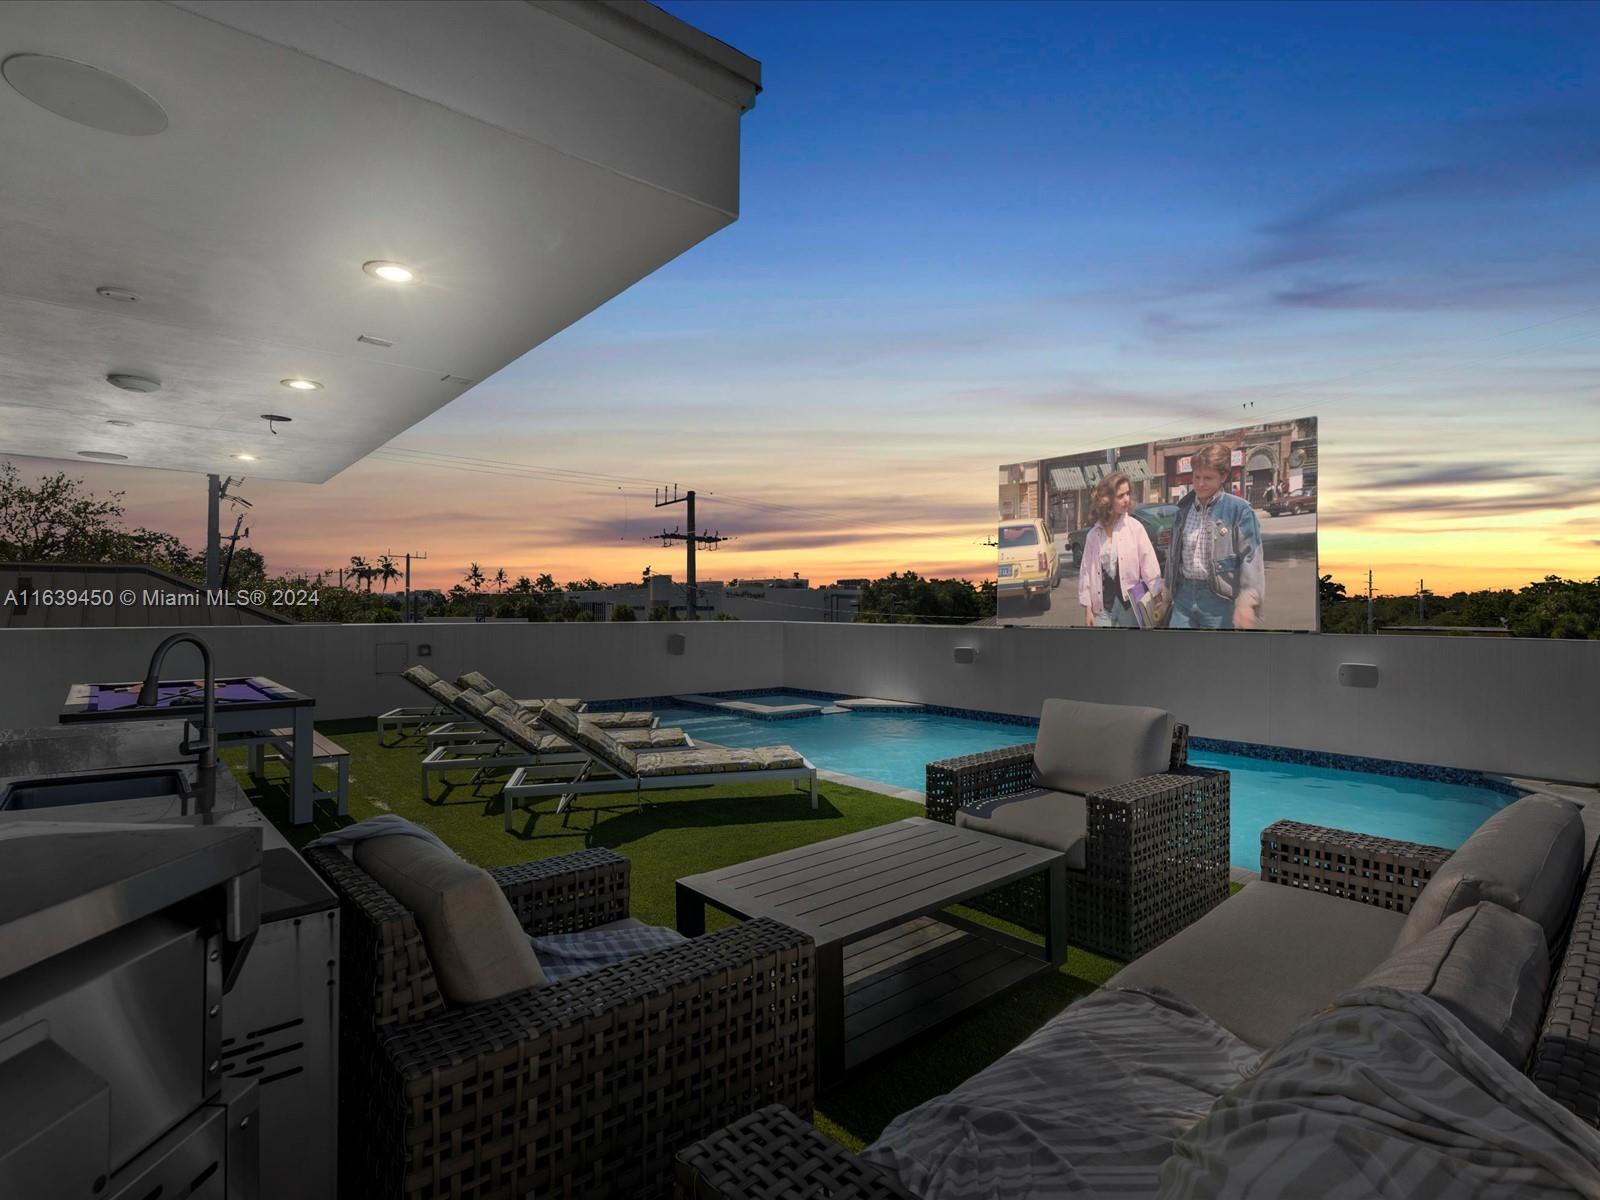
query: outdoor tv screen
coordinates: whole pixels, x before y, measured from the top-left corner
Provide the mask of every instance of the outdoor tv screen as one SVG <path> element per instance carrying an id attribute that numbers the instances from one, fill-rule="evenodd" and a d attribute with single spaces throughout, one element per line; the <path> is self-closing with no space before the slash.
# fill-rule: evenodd
<path id="1" fill-rule="evenodd" d="M 1311 630 L 1318 628 L 1317 481 L 1317 420 L 1309 417 L 1024 461 L 999 467 L 998 620 L 1006 625 Z"/>

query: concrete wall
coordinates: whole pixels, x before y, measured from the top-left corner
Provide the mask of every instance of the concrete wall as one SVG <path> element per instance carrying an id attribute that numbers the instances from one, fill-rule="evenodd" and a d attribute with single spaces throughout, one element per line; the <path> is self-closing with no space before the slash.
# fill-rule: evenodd
<path id="1" fill-rule="evenodd" d="M 219 676 L 262 675 L 316 697 L 319 720 L 369 716 L 386 709 L 426 701 L 419 691 L 396 675 L 410 663 L 422 663 L 448 679 L 476 668 L 517 695 L 576 695 L 591 699 L 769 687 L 782 680 L 783 626 L 771 623 L 523 623 L 314 625 L 196 629 L 212 648 Z M 143 678 L 151 652 L 170 631 L 165 629 L 23 629 L 0 631 L 0 730 L 54 724 L 71 683 L 125 681 Z M 163 674 L 170 678 L 199 674 L 199 655 L 191 649 L 175 649 Z M 675 633 L 685 637 L 683 655 L 668 654 L 668 638 Z M 429 657 L 418 653 L 423 644 L 432 648 Z"/>
<path id="2" fill-rule="evenodd" d="M 1051 695 L 1170 708 L 1199 735 L 1591 783 L 1600 781 L 1600 642 L 1253 633 L 1111 632 L 1093 630 L 961 628 L 738 621 L 686 623 L 514 623 L 220 628 L 201 631 L 214 647 L 220 674 L 264 674 L 317 697 L 320 719 L 362 716 L 418 700 L 418 692 L 392 674 L 409 662 L 424 662 L 447 678 L 477 668 L 518 694 L 574 694 L 596 699 L 786 685 L 1031 715 Z M 53 723 L 70 683 L 139 678 L 163 629 L 0 630 L 0 729 Z M 1336 677 L 1340 663 L 1375 663 L 1382 677 L 1374 689 L 1343 688 Z M 194 659 L 179 651 L 169 675 L 195 671 Z M 964 645 L 979 651 L 971 665 L 954 663 L 953 650 Z M 673 635 L 686 639 L 683 656 L 667 653 Z"/>
<path id="3" fill-rule="evenodd" d="M 1033 715 L 1047 696 L 1165 707 L 1189 723 L 1197 735 L 1589 783 L 1600 779 L 1600 642 L 1412 636 L 1393 637 L 1260 633 L 1129 632 L 860 625 L 794 624 L 784 626 L 787 685 Z M 1382 677 L 1374 689 L 1344 687 L 1337 682 L 1340 663 L 1375 663 Z M 977 660 L 968 666 L 952 661 L 956 646 L 977 647 Z"/>

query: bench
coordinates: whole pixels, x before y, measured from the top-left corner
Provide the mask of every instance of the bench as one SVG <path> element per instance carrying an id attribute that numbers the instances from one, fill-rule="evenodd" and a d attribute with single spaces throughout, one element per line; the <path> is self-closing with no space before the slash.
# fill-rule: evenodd
<path id="1" fill-rule="evenodd" d="M 350 753 L 320 732 L 313 732 L 313 770 L 319 767 L 332 767 L 337 775 L 334 790 L 313 790 L 312 801 L 335 799 L 337 815 L 347 815 Z M 279 728 L 265 731 L 249 739 L 249 770 L 252 775 L 261 776 L 265 760 L 288 761 L 294 731 L 290 728 Z M 268 745 L 275 751 L 269 754 L 265 752 Z"/>

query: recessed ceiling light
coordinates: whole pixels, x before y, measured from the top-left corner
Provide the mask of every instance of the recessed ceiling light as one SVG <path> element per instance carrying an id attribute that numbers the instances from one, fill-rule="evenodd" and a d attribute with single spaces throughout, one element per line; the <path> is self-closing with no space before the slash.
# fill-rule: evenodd
<path id="1" fill-rule="evenodd" d="M 117 419 L 108 419 L 105 423 L 111 426 L 122 428 L 127 428 L 132 427 L 134 423 L 132 421 Z"/>
<path id="2" fill-rule="evenodd" d="M 116 453 L 100 451 L 78 451 L 77 455 L 90 459 L 109 461 L 126 461 L 129 456 Z"/>
<path id="3" fill-rule="evenodd" d="M 19 94 L 51 112 L 79 124 L 105 132 L 135 136 L 158 134 L 168 127 L 168 117 L 158 102 L 132 83 L 94 67 L 60 57 L 36 54 L 15 54 L 0 63 L 0 73 Z"/>
<path id="4" fill-rule="evenodd" d="M 306 378 L 297 377 L 280 380 L 281 385 L 298 391 L 322 390 L 324 386 L 320 382 Z"/>
<path id="5" fill-rule="evenodd" d="M 398 262 L 378 260 L 363 263 L 363 269 L 367 274 L 389 283 L 402 284 L 414 282 L 417 274 L 410 268 Z"/>
<path id="6" fill-rule="evenodd" d="M 110 286 L 103 286 L 96 289 L 97 295 L 110 300 L 128 303 L 140 301 L 139 295 L 131 290 L 125 288 Z"/>
<path id="7" fill-rule="evenodd" d="M 162 384 L 157 380 L 142 376 L 123 373 L 112 373 L 105 377 L 107 382 L 122 390 L 143 393 L 150 393 L 160 390 Z"/>
<path id="8" fill-rule="evenodd" d="M 253 462 L 257 461 L 257 456 L 247 453 L 241 452 L 230 455 L 234 459 L 246 462 Z"/>

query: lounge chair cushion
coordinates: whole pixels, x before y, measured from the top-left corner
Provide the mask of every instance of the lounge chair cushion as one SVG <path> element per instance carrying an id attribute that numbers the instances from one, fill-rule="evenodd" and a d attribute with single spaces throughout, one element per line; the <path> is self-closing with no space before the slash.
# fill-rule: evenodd
<path id="1" fill-rule="evenodd" d="M 636 773 L 640 778 L 801 768 L 805 765 L 803 757 L 789 746 L 777 746 L 746 748 L 699 748 L 688 750 L 665 750 L 637 757 Z"/>
<path id="2" fill-rule="evenodd" d="M 1581 812 L 1572 802 L 1549 795 L 1528 795 L 1491 816 L 1446 860 L 1418 895 L 1397 942 L 1404 946 L 1424 936 L 1453 914 L 1487 900 L 1539 923 L 1550 946 L 1558 944 L 1578 887 L 1583 866 L 1584 834 Z"/>
<path id="3" fill-rule="evenodd" d="M 537 958 L 506 897 L 488 873 L 429 842 L 415 837 L 389 836 L 362 841 L 354 847 L 353 861 L 414 915 L 444 998 L 459 1005 L 480 1002 L 545 983 L 545 977 Z"/>
<path id="4" fill-rule="evenodd" d="M 1088 794 L 1169 770 L 1172 750 L 1172 715 L 1160 709 L 1049 699 L 1043 705 L 1034 753 L 1035 781 L 1042 788 L 1073 794 Z"/>
<path id="5" fill-rule="evenodd" d="M 495 704 L 484 695 L 471 691 L 459 691 L 453 703 L 455 707 L 480 718 L 486 718 L 491 711 L 495 708 Z"/>
<path id="6" fill-rule="evenodd" d="M 546 701 L 539 719 L 576 744 L 587 750 L 620 774 L 631 776 L 635 773 L 636 757 L 630 748 L 622 744 L 590 720 L 580 715 L 568 706 L 555 701 Z"/>
<path id="7" fill-rule="evenodd" d="M 495 684 L 480 672 L 473 671 L 464 673 L 458 677 L 456 683 L 460 688 L 485 694 L 496 689 Z"/>
<path id="8" fill-rule="evenodd" d="M 1110 986 L 1167 989 L 1191 1002 L 1241 1039 L 1262 1050 L 1277 1044 L 1295 1027 L 1351 987 L 1389 955 L 1405 918 L 1397 912 L 1309 891 L 1260 881 L 1248 885 L 1182 931 L 1111 977 Z"/>
<path id="9" fill-rule="evenodd" d="M 689 739 L 684 730 L 674 727 L 644 728 L 635 729 L 627 728 L 610 731 L 612 736 L 620 745 L 634 749 L 688 747 Z"/>
<path id="10" fill-rule="evenodd" d="M 439 676 L 428 668 L 420 665 L 413 665 L 402 672 L 402 677 L 422 688 L 426 689 L 435 683 L 443 682 Z"/>
<path id="11" fill-rule="evenodd" d="M 956 812 L 956 825 L 1030 844 L 1059 850 L 1066 854 L 1068 869 L 1083 870 L 1086 864 L 1087 801 L 1080 795 L 1040 789 L 969 805 Z"/>
<path id="12" fill-rule="evenodd" d="M 1470 1030 L 1518 1069 L 1526 1061 L 1542 1022 L 1544 994 L 1550 974 L 1545 935 L 1539 924 L 1493 903 L 1482 903 L 1452 915 L 1426 934 L 1391 954 L 1361 982 L 1360 987 L 1392 987 L 1428 995 L 1455 1014 Z"/>

